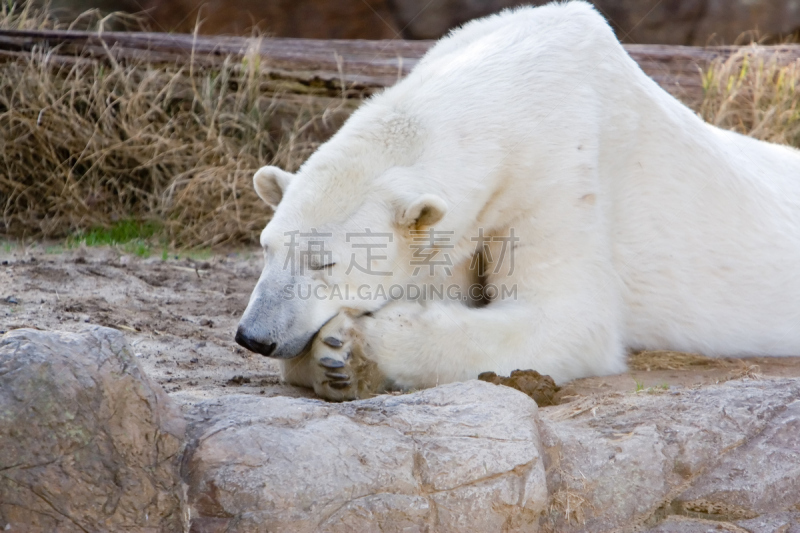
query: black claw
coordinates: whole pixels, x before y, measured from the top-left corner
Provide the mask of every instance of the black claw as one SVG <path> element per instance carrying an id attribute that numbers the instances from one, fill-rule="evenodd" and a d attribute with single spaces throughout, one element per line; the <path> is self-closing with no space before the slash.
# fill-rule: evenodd
<path id="1" fill-rule="evenodd" d="M 337 382 L 331 382 L 330 381 L 329 386 L 334 389 L 344 389 L 350 386 L 350 382 L 348 381 L 344 382 L 340 381 L 335 381 Z"/>
<path id="2" fill-rule="evenodd" d="M 343 343 L 340 339 L 330 336 L 323 339 L 323 343 L 331 347 L 338 348 L 342 347 Z"/>
<path id="3" fill-rule="evenodd" d="M 349 375 L 343 373 L 331 372 L 325 372 L 325 375 L 333 380 L 347 380 L 349 379 Z"/>
<path id="4" fill-rule="evenodd" d="M 345 367 L 345 363 L 342 361 L 334 359 L 330 357 L 324 357 L 319 360 L 319 363 L 324 367 L 334 369 Z"/>

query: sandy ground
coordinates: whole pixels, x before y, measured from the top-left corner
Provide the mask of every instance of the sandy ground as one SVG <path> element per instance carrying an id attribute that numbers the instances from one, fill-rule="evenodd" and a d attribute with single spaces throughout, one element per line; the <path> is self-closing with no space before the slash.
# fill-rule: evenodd
<path id="1" fill-rule="evenodd" d="M 138 258 L 115 248 L 85 248 L 70 250 L 40 244 L 24 248 L 17 245 L 3 245 L 0 249 L 0 333 L 22 327 L 75 331 L 89 324 L 98 324 L 119 329 L 124 332 L 143 368 L 175 398 L 183 403 L 230 393 L 313 397 L 313 392 L 280 383 L 277 363 L 239 347 L 233 340 L 236 325 L 261 270 L 262 258 L 259 249 L 200 257 Z M 713 360 L 691 355 L 655 352 L 631 357 L 629 371 L 620 375 L 577 380 L 565 385 L 557 396 L 560 401 L 573 401 L 611 393 L 660 393 L 670 389 L 702 386 L 728 380 L 800 376 L 800 357 Z"/>

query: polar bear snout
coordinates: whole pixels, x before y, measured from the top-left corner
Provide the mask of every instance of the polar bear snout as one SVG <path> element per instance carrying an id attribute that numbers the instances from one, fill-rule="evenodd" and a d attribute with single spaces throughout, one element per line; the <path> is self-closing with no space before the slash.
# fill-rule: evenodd
<path id="1" fill-rule="evenodd" d="M 249 334 L 247 329 L 240 324 L 235 335 L 235 342 L 241 346 L 253 352 L 266 356 L 272 356 L 277 346 L 277 342 L 265 342 L 254 337 Z"/>
<path id="2" fill-rule="evenodd" d="M 281 359 L 290 359 L 298 356 L 305 352 L 310 344 L 316 332 L 311 331 L 300 334 L 293 334 L 285 328 L 281 328 L 284 333 L 267 334 L 269 328 L 263 323 L 251 320 L 245 315 L 238 326 L 234 340 L 239 345 L 253 352 L 269 357 Z"/>
<path id="3" fill-rule="evenodd" d="M 253 352 L 269 357 L 283 359 L 291 359 L 304 352 L 315 334 L 324 322 L 316 324 L 309 320 L 309 310 L 303 301 L 296 299 L 287 299 L 279 288 L 286 286 L 293 287 L 298 282 L 283 271 L 271 272 L 270 269 L 265 269 L 239 322 L 234 340 L 241 346 Z"/>

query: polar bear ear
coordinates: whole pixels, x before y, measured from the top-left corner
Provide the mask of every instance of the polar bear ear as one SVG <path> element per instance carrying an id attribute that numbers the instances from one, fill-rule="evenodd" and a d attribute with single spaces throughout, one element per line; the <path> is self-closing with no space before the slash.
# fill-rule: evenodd
<path id="1" fill-rule="evenodd" d="M 447 205 L 443 199 L 438 196 L 431 194 L 423 194 L 417 198 L 401 211 L 398 221 L 400 225 L 416 229 L 434 225 L 442 219 L 447 211 Z"/>
<path id="2" fill-rule="evenodd" d="M 253 178 L 253 182 L 255 190 L 259 197 L 268 205 L 274 208 L 279 204 L 283 196 L 284 191 L 289 184 L 293 175 L 277 167 L 273 166 L 264 166 L 257 171 Z"/>

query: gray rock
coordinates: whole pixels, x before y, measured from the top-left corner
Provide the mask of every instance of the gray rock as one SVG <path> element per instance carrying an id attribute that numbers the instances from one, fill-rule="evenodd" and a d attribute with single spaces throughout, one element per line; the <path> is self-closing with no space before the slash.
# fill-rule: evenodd
<path id="1" fill-rule="evenodd" d="M 742 533 L 745 531 L 735 526 L 713 522 L 706 520 L 692 519 L 681 516 L 670 516 L 653 529 L 647 529 L 647 533 Z"/>
<path id="2" fill-rule="evenodd" d="M 785 410 L 774 417 L 761 432 L 744 444 L 726 454 L 717 466 L 700 476 L 687 491 L 678 496 L 681 501 L 705 500 L 720 506 L 748 509 L 760 514 L 783 511 L 800 504 L 800 398 L 785 405 Z"/>
<path id="3" fill-rule="evenodd" d="M 545 447 L 548 487 L 552 503 L 543 524 L 555 531 L 607 531 L 615 528 L 660 531 L 703 531 L 708 521 L 741 532 L 733 523 L 754 519 L 765 513 L 797 512 L 800 501 L 800 430 L 800 380 L 787 380 L 733 381 L 718 386 L 672 394 L 629 394 L 608 397 L 596 403 L 567 404 L 540 411 L 542 443 Z M 666 527 L 664 520 L 681 524 L 679 530 Z"/>
<path id="4" fill-rule="evenodd" d="M 119 331 L 95 326 L 79 334 L 19 329 L 8 332 L 0 340 L 0 519 L 0 527 L 12 531 L 182 531 L 181 488 L 177 465 L 186 424 L 161 389 L 143 374 Z"/>
<path id="5" fill-rule="evenodd" d="M 261 531 L 289 532 L 432 531 L 636 531 L 694 533 L 711 531 L 800 533 L 800 379 L 742 380 L 705 388 L 595 396 L 540 410 L 529 397 L 515 390 L 478 381 L 448 385 L 415 393 L 340 404 L 298 398 L 231 395 L 186 406 L 189 428 L 160 388 L 143 375 L 118 331 L 94 327 L 79 335 L 15 329 L 0 339 L 0 526 L 23 531 L 180 531 L 188 520 L 193 533 Z M 178 469 L 188 492 L 185 503 Z"/>
<path id="6" fill-rule="evenodd" d="M 370 531 L 380 527 L 381 531 L 537 531 L 539 518 L 547 503 L 546 486 L 537 430 L 537 405 L 521 392 L 475 381 L 444 386 L 403 396 L 388 396 L 342 404 L 330 404 L 315 400 L 275 397 L 229 396 L 197 404 L 190 412 L 190 442 L 184 462 L 183 475 L 188 482 L 193 531 Z"/>
<path id="7" fill-rule="evenodd" d="M 800 511 L 790 512 L 769 513 L 753 519 L 739 521 L 735 523 L 750 533 L 800 533 Z"/>
<path id="8" fill-rule="evenodd" d="M 537 410 L 529 398 L 504 387 L 473 382 L 450 385 L 403 396 L 388 396 L 346 404 L 328 404 L 313 400 L 232 396 L 191 407 L 191 444 L 182 470 L 189 487 L 193 531 L 254 531 L 261 527 L 271 531 L 370 531 L 379 526 L 386 531 L 493 531 L 497 530 L 702 532 L 709 531 L 794 531 L 800 511 L 800 450 L 798 425 L 800 380 L 735 381 L 703 389 L 633 394 L 615 394 Z"/>

